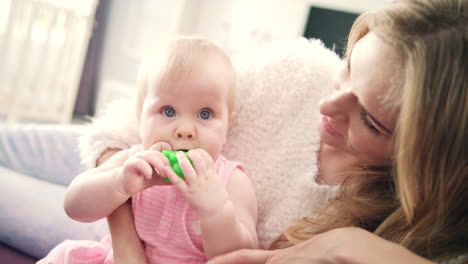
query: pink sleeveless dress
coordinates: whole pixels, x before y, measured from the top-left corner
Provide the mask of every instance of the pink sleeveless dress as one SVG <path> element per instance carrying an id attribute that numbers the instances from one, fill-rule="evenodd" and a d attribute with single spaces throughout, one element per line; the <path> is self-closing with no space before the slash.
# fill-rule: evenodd
<path id="1" fill-rule="evenodd" d="M 154 186 L 132 196 L 132 207 L 136 229 L 140 238 L 144 243 L 147 260 L 149 264 L 164 263 L 204 263 L 208 260 L 204 255 L 200 230 L 199 216 L 190 208 L 182 194 L 173 186 L 168 186 Z M 105 236 L 100 242 L 92 241 L 78 241 L 66 240 L 57 246 L 43 259 L 39 260 L 36 264 L 113 264 L 112 244 L 110 236 Z M 243 166 L 237 162 L 227 160 L 224 156 L 220 155 L 215 164 L 215 169 L 226 185 L 232 172 L 236 169 L 244 170 Z"/>

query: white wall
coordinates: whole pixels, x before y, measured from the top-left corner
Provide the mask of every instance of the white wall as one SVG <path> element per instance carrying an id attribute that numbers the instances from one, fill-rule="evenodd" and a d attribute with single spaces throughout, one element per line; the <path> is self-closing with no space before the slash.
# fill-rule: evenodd
<path id="1" fill-rule="evenodd" d="M 104 41 L 103 55 L 99 72 L 98 86 L 97 113 L 101 111 L 104 106 L 114 99 L 134 93 L 134 86 L 140 59 L 144 51 L 178 32 L 180 22 L 182 18 L 185 0 L 173 0 L 169 1 L 161 0 L 139 0 L 135 1 L 123 0 L 109 0 L 109 12 L 106 24 L 106 31 Z"/>
<path id="2" fill-rule="evenodd" d="M 243 0 L 174 0 L 170 1 L 158 0 L 111 0 L 110 12 L 104 48 L 100 79 L 98 84 L 99 92 L 97 109 L 98 113 L 109 101 L 126 94 L 134 93 L 134 85 L 140 57 L 148 47 L 161 43 L 164 39 L 177 34 L 204 36 L 219 45 L 232 54 L 246 48 L 274 41 L 299 37 L 303 34 L 310 5 L 359 13 L 369 9 L 387 5 L 393 0 Z"/>
<path id="3" fill-rule="evenodd" d="M 393 0 L 308 0 L 309 4 L 319 7 L 323 7 L 327 8 L 360 13 L 370 9 L 379 8 L 390 4 Z"/>
<path id="4" fill-rule="evenodd" d="M 301 36 L 303 32 L 308 8 L 308 0 L 258 0 L 254 1 L 244 0 L 199 0 L 201 8 L 198 12 L 198 17 L 196 23 L 197 27 L 192 29 L 192 33 L 202 35 L 210 39 L 220 45 L 228 51 L 232 53 L 251 46 L 273 41 Z M 189 15 L 191 10 L 186 10 Z M 196 24 L 191 21 L 186 22 Z"/>

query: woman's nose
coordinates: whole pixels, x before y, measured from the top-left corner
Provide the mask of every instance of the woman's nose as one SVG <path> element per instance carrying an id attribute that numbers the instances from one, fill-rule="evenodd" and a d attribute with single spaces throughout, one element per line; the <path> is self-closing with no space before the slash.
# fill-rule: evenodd
<path id="1" fill-rule="evenodd" d="M 355 96 L 349 89 L 345 90 L 344 89 L 330 95 L 326 97 L 320 101 L 320 114 L 331 117 L 337 120 L 341 118 L 346 118 L 347 114 L 351 111 L 352 106 L 355 104 L 356 100 Z"/>

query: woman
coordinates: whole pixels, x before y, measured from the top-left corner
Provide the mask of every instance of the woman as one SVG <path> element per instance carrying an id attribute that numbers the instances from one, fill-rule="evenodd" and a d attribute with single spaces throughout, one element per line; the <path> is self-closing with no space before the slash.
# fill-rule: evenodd
<path id="1" fill-rule="evenodd" d="M 346 55 L 348 63 L 337 72 L 335 80 L 336 93 L 324 99 L 320 107 L 321 118 L 320 133 L 322 143 L 319 153 L 320 180 L 329 184 L 343 184 L 338 198 L 320 215 L 292 225 L 270 246 L 273 251 L 243 250 L 213 259 L 213 263 L 380 263 L 388 259 L 392 263 L 425 263 L 431 260 L 446 260 L 465 253 L 468 238 L 467 203 L 467 162 L 466 158 L 468 109 L 468 3 L 464 0 L 414 0 L 395 3 L 391 7 L 365 13 L 358 18 L 351 31 Z"/>
<path id="2" fill-rule="evenodd" d="M 364 110 L 362 117 L 378 138 L 367 145 L 379 146 L 371 155 L 375 158 L 382 157 L 381 175 L 370 170 L 353 173 L 347 180 L 355 180 L 350 184 L 343 184 L 341 196 L 331 204 L 319 218 L 305 220 L 290 227 L 271 247 L 274 251 L 239 251 L 214 259 L 212 263 L 429 263 L 417 255 L 433 260 L 449 259 L 466 252 L 468 239 L 467 198 L 467 160 L 466 156 L 468 109 L 468 5 L 466 1 L 448 0 L 401 1 L 385 9 L 367 12 L 360 16 L 354 24 L 349 39 L 347 51 L 348 67 L 340 70 L 335 81 L 338 92 L 324 100 L 320 108 L 321 113 L 328 116 L 325 129 L 328 133 L 322 133 L 322 145 L 321 154 L 326 153 L 325 147 L 349 143 L 343 149 L 356 150 L 360 142 L 353 142 L 352 128 L 358 109 Z M 366 101 L 380 98 L 372 92 L 380 94 L 381 101 L 368 102 L 368 108 L 362 109 Z M 341 133 L 349 136 L 346 143 L 339 137 Z M 381 185 L 386 191 L 376 189 L 374 185 Z M 356 226 L 362 228 L 342 228 L 347 226 Z M 362 95 L 365 89 L 372 89 L 366 94 Z M 386 107 L 379 107 L 382 101 Z M 387 169 L 385 165 L 393 165 Z"/>

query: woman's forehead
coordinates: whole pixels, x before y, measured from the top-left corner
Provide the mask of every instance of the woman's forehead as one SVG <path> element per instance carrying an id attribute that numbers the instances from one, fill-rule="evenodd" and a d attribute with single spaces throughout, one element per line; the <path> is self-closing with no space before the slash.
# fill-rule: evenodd
<path id="1" fill-rule="evenodd" d="M 356 95 L 365 108 L 388 127 L 394 127 L 396 119 L 396 113 L 392 113 L 386 104 L 391 103 L 384 99 L 390 94 L 391 90 L 396 88 L 397 80 L 400 76 L 399 71 L 399 65 L 401 65 L 401 61 L 395 49 L 388 44 L 374 33 L 370 32 L 362 38 L 355 44 L 351 54 L 350 62 L 351 64 L 351 77 L 353 89 Z"/>

